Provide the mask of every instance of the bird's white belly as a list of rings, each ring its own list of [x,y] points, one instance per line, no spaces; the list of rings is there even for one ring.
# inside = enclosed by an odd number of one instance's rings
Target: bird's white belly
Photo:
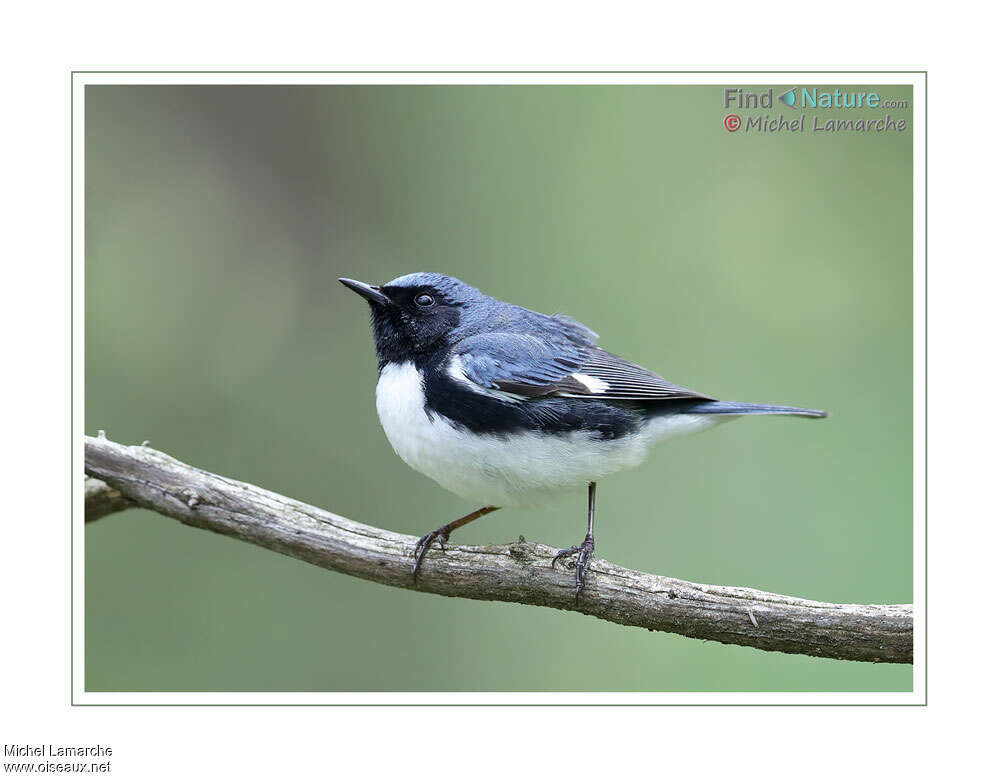
[[[382,369],[376,390],[376,404],[380,422],[393,449],[411,467],[456,494],[475,503],[501,507],[536,502],[641,463],[653,442],[669,435],[690,432],[713,424],[716,420],[698,416],[667,417],[655,420],[642,432],[614,440],[600,440],[583,431],[557,435],[530,432],[496,435],[475,434],[426,409],[422,378],[412,362],[388,365]]]

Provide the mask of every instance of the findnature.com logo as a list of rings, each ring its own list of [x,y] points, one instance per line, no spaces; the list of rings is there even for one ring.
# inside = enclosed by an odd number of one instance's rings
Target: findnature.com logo
[[[772,87],[758,93],[740,88],[725,88],[724,93],[724,107],[730,110],[757,111],[775,108],[775,99],[780,105],[802,112],[785,119],[783,112],[775,116],[768,114],[746,114],[728,113],[723,120],[723,126],[730,132],[754,130],[758,132],[834,132],[883,133],[891,131],[904,132],[909,124],[906,119],[891,115],[888,110],[908,110],[908,100],[883,97],[880,93],[860,88],[854,91],[816,87],[793,87],[777,94]],[[862,110],[885,111],[882,115],[874,117],[820,117],[819,112],[827,110]],[[816,112],[809,117],[805,112],[810,109]]]

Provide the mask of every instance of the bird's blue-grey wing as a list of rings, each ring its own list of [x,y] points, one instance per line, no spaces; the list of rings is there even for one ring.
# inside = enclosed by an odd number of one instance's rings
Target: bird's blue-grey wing
[[[479,387],[527,397],[538,397],[556,392],[559,386],[571,380],[571,375],[587,360],[588,348],[564,338],[543,338],[521,333],[487,333],[466,338],[457,345],[448,366],[453,378],[469,381]]]
[[[590,344],[575,342],[568,339],[508,333],[489,333],[465,339],[455,349],[450,366],[455,378],[467,380],[484,389],[500,391],[527,398],[554,396],[594,399],[645,401],[692,398],[711,399],[705,395],[673,384],[647,369]]]

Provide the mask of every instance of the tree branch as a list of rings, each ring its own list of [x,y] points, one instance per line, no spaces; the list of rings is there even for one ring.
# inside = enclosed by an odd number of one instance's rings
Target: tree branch
[[[122,495],[119,491],[108,486],[103,480],[86,475],[84,496],[85,508],[85,522],[90,522],[101,518],[109,514],[137,506],[130,500]]]
[[[106,439],[86,437],[85,470],[90,477],[85,492],[85,521],[128,507],[144,507],[191,525],[247,541],[328,569],[388,585],[449,596],[515,602],[576,611],[616,623],[773,651],[870,662],[912,663],[913,651],[912,605],[871,605],[823,603],[746,588],[699,584],[630,570],[594,558],[578,605],[574,601],[574,577],[566,568],[550,568],[556,548],[524,541],[492,546],[449,545],[446,554],[437,549],[428,552],[416,585],[411,578],[412,550],[418,538],[368,526],[254,486],[191,467],[147,446],[125,446]]]

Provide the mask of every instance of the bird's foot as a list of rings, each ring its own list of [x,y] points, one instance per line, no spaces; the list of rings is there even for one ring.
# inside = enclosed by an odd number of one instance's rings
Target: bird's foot
[[[449,538],[451,530],[449,526],[445,525],[426,534],[419,539],[414,549],[414,554],[415,560],[412,571],[413,581],[415,583],[422,562],[427,551],[434,541],[438,540],[442,553],[445,549],[445,543]]]
[[[576,568],[575,600],[577,604],[583,587],[594,549],[594,538],[588,534],[580,545],[558,551],[552,561],[553,570],[558,560],[568,556],[577,555]]]

